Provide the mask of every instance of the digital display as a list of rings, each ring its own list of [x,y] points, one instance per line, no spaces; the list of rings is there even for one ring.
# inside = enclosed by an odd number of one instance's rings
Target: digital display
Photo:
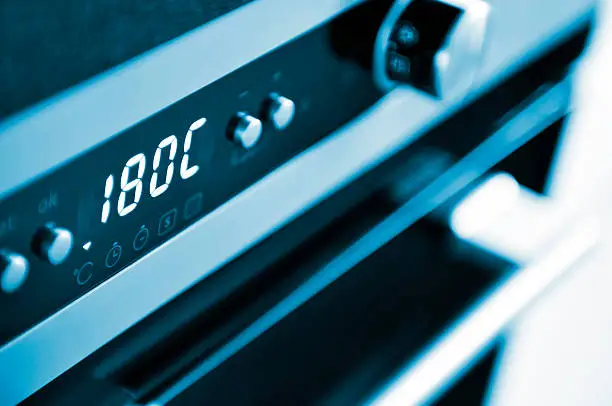
[[[143,193],[147,193],[152,198],[156,198],[167,192],[176,177],[176,182],[186,181],[191,178],[199,171],[200,167],[190,161],[190,152],[194,135],[206,124],[206,118],[200,118],[191,124],[182,140],[182,145],[179,153],[179,139],[174,135],[170,135],[160,141],[155,151],[140,152],[127,160],[121,172],[119,184],[115,193],[115,174],[111,173],[106,179],[104,187],[104,200],[101,211],[101,223],[107,223],[111,217],[114,207],[118,216],[123,217],[128,215],[136,210],[141,200]],[[175,160],[178,164],[179,171],[175,171]]]

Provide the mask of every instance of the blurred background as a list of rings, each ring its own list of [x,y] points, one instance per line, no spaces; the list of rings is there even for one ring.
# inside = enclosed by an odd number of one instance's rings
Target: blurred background
[[[612,403],[612,393],[609,382],[612,353],[608,344],[612,338],[609,288],[612,284],[612,249],[609,228],[610,220],[609,209],[612,196],[609,190],[612,172],[611,160],[612,146],[609,124],[609,111],[612,82],[609,74],[612,62],[612,9],[608,1],[601,3],[597,33],[578,74],[575,101],[576,110],[554,174],[553,193],[575,204],[585,211],[602,213],[604,235],[602,245],[582,262],[530,308],[510,327],[496,381],[491,390],[490,403],[498,405],[539,404],[573,405],[580,404],[602,405]]]

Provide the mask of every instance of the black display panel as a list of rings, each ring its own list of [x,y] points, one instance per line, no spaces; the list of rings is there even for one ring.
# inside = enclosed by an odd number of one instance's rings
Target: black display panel
[[[0,202],[0,247],[26,256],[31,266],[26,283],[13,294],[0,293],[0,343],[8,340],[99,284],[174,236],[289,159],[353,118],[381,97],[371,82],[370,73],[348,61],[339,59],[331,48],[329,26],[324,26],[257,60],[178,102],[59,168],[50,174]],[[240,110],[259,118],[267,96],[273,91],[293,100],[296,106],[295,118],[287,129],[280,131],[264,120],[263,136],[254,148],[247,150],[227,137],[228,122]],[[67,261],[56,267],[46,263],[31,252],[31,240],[37,229],[50,222],[70,230],[75,236],[75,246]]]

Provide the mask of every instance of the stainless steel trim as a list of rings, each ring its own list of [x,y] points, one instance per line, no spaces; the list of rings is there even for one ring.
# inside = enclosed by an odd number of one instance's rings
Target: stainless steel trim
[[[544,93],[473,151],[449,169],[437,179],[326,265],[302,285],[207,359],[154,400],[149,406],[163,405],[177,396],[204,375],[211,371],[325,288],[378,249],[485,173],[498,162],[535,136],[567,112],[571,85],[569,79]]]
[[[559,32],[568,34],[587,21],[591,5],[581,0],[569,0],[561,6],[553,0],[540,0],[551,4],[557,13],[517,14],[526,21],[525,28],[508,36],[508,14],[498,17],[494,40],[501,44],[499,51],[488,55],[481,89],[467,97],[450,100],[442,104],[409,89],[396,90],[360,118],[285,165],[213,212],[192,227],[97,288],[17,338],[0,349],[0,380],[3,384],[0,403],[13,404],[25,398],[162,305],[246,250],[307,209],[403,147],[505,76],[563,37]],[[118,131],[243,63],[314,22],[309,18],[323,20],[350,3],[340,0],[322,0],[314,8],[311,1],[291,2],[291,11],[284,0],[260,0],[183,39],[160,49],[91,83],[57,99],[53,103],[3,124],[0,142],[0,189],[5,193],[111,136]],[[187,57],[206,43],[229,62],[219,62],[204,74],[188,70],[165,83],[160,79],[176,66],[176,57]],[[234,27],[259,16],[263,32],[246,41]],[[226,35],[227,54],[214,41]],[[520,0],[501,3],[531,9]],[[305,20],[298,24],[287,16],[301,14]],[[267,6],[279,5],[269,20]],[[252,43],[261,45],[254,50],[244,45]],[[147,89],[148,83],[160,84],[158,88]],[[270,31],[263,26],[279,26]],[[135,291],[147,293],[134,296]]]
[[[433,400],[462,376],[468,367],[484,353],[491,343],[512,320],[557,280],[570,270],[572,266],[596,246],[599,239],[599,223],[594,219],[582,219],[559,238],[557,242],[532,263],[517,271],[511,279],[493,291],[443,335],[385,389],[368,403],[380,406],[403,404],[408,405],[420,405]]]

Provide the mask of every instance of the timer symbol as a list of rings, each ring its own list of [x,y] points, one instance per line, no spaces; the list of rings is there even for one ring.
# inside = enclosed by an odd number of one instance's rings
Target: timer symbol
[[[107,268],[111,268],[115,266],[118,262],[121,257],[122,253],[122,248],[118,243],[114,243],[110,250],[108,252],[105,259],[105,264]]]
[[[149,237],[149,230],[144,226],[142,226],[135,236],[133,243],[133,247],[135,251],[139,251],[143,249],[148,241]]]

